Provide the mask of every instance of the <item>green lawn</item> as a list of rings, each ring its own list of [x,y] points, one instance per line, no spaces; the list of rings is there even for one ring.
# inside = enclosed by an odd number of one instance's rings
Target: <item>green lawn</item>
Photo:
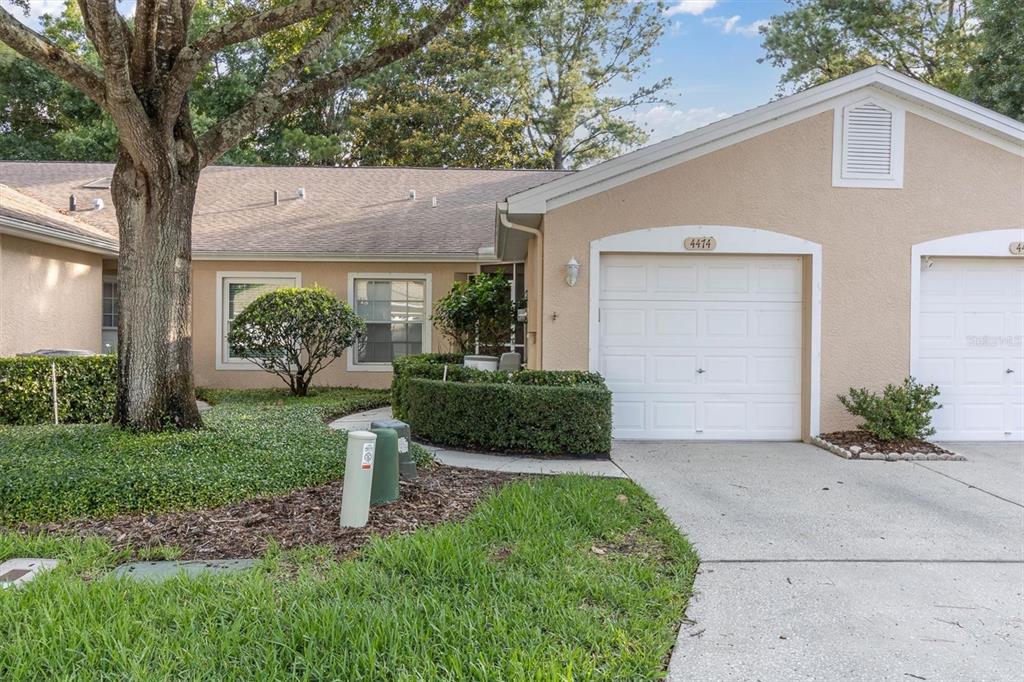
[[[0,535],[0,560],[13,556],[56,556],[65,562],[23,589],[0,592],[0,679],[7,681],[47,679],[221,680],[284,679],[327,680],[642,680],[660,678],[690,593],[697,560],[691,548],[642,490],[629,481],[563,476],[512,483],[484,501],[466,521],[372,541],[356,560],[334,561],[327,547],[268,553],[255,573],[194,580],[179,578],[163,584],[128,583],[102,576],[122,558],[101,542]]]
[[[282,492],[339,478],[343,472],[345,434],[328,430],[324,422],[329,417],[387,404],[388,391],[343,388],[318,390],[315,395],[297,400],[279,391],[205,391],[203,396],[216,403],[204,416],[206,427],[196,431],[149,434],[132,433],[99,424],[0,427],[0,526],[19,522],[215,506],[261,494]]]

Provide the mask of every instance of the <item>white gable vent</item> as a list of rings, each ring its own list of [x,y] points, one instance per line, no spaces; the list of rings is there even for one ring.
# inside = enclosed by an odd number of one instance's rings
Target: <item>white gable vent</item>
[[[836,111],[836,123],[833,166],[833,185],[851,187],[900,188],[902,184],[904,113],[902,109],[870,99],[856,102]]]

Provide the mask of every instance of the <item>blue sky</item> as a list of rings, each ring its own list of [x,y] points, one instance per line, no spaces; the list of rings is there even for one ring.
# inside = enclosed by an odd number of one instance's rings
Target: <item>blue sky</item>
[[[665,0],[670,27],[652,55],[652,66],[643,82],[653,82],[670,75],[674,82],[666,96],[673,104],[647,107],[635,113],[636,119],[651,132],[651,143],[768,102],[776,94],[779,72],[766,64],[757,64],[757,58],[762,55],[757,27],[772,15],[784,11],[788,5],[782,0]],[[33,0],[33,18],[28,20],[32,25],[36,16],[45,12],[59,13],[64,0]],[[134,3],[130,0],[119,0],[122,11],[130,11]],[[4,0],[0,0],[0,5],[10,6]]]

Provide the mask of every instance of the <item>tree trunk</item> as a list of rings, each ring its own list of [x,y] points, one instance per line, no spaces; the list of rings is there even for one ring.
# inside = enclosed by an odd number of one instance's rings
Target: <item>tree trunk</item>
[[[176,127],[171,149],[154,163],[151,158],[145,167],[121,150],[112,180],[111,192],[118,219],[120,239],[119,268],[118,376],[115,423],[123,427],[149,431],[171,428],[193,428],[203,425],[196,405],[192,367],[191,306],[191,222],[199,174],[199,158],[188,121]]]

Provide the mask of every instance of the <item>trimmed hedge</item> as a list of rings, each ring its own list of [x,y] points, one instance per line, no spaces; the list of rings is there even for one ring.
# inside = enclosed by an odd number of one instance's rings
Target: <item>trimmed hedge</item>
[[[583,371],[553,371],[524,369],[517,372],[505,372],[483,371],[463,366],[463,354],[421,354],[403,357],[393,361],[392,407],[395,417],[408,421],[408,409],[407,387],[409,379],[418,378],[441,380],[446,377],[449,382],[527,385],[536,386],[566,386],[589,385],[604,387],[605,383],[600,374]],[[447,375],[444,370],[447,364]]]
[[[116,356],[109,355],[59,357],[53,358],[34,356],[0,358],[0,424],[23,425],[53,423],[51,366],[56,363],[58,395],[58,415],[61,423],[101,423],[110,421],[113,415],[116,390]]]
[[[417,436],[436,443],[477,448],[547,454],[594,455],[610,453],[611,444],[611,392],[602,385],[585,384],[569,385],[538,385],[511,383],[443,381],[413,377],[406,380],[404,388],[407,405],[406,418]]]

